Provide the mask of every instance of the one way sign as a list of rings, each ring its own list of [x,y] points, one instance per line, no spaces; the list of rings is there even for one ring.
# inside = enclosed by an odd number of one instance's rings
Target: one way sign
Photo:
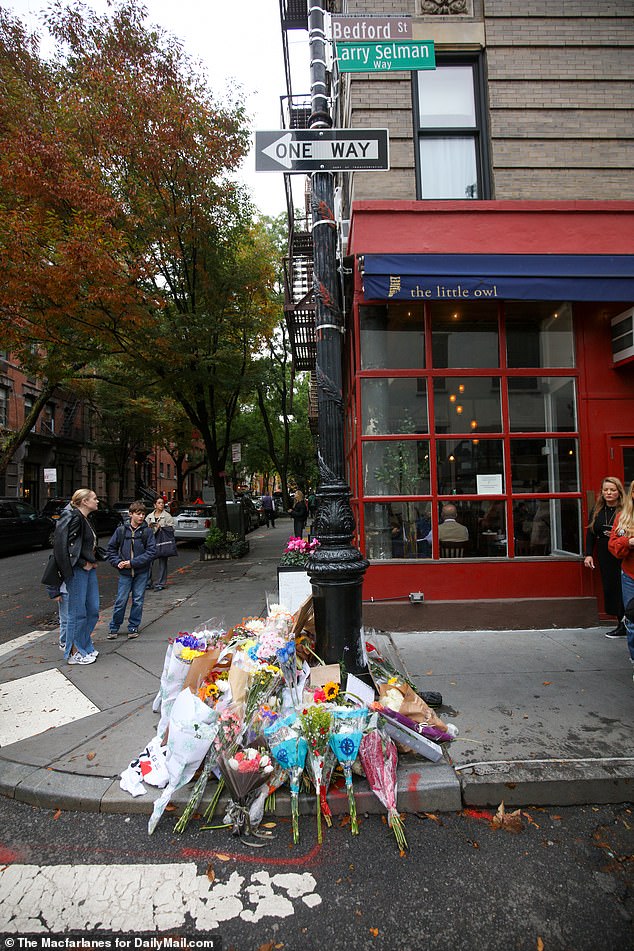
[[[291,173],[305,173],[323,170],[343,171],[348,170],[389,170],[389,143],[388,130],[328,129],[297,130],[256,131],[256,171],[283,171]]]

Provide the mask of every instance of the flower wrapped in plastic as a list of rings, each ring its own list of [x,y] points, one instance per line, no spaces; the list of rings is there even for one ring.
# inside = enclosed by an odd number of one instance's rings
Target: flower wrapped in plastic
[[[173,794],[176,790],[190,781],[206,755],[217,732],[219,717],[217,711],[211,709],[188,689],[183,689],[173,704],[170,715],[166,759],[169,781],[161,796],[155,801],[153,811],[148,824],[149,834],[153,832]]]
[[[360,746],[359,755],[366,777],[374,793],[387,810],[388,824],[394,834],[401,853],[408,847],[401,818],[397,808],[397,777],[398,755],[396,747],[392,739],[382,729],[374,729],[363,736]]]
[[[199,656],[205,649],[205,643],[185,632],[179,634],[175,640],[168,645],[159,691],[161,699],[160,709],[161,713],[156,735],[163,738],[167,729],[172,708],[176,699],[182,690],[194,656]]]
[[[252,828],[250,816],[250,800],[254,791],[267,783],[268,778],[274,771],[274,765],[269,755],[256,749],[248,747],[237,750],[232,756],[221,755],[218,760],[218,765],[225,783],[231,794],[231,799],[226,808],[224,819],[225,824],[231,825],[232,834],[244,840],[257,829]]]
[[[351,825],[351,832],[356,835],[359,831],[352,779],[352,767],[357,757],[361,741],[368,716],[368,708],[336,708],[333,712],[333,723],[329,743],[338,761],[343,769],[348,796]]]
[[[213,739],[213,750],[216,757],[209,768],[220,773],[218,784],[215,793],[204,814],[204,819],[209,822],[213,816],[220,796],[225,784],[225,779],[220,772],[218,764],[221,757],[229,758],[239,748],[244,729],[244,704],[229,703],[222,710],[217,706],[216,711],[218,715],[216,735]]]
[[[295,712],[287,716],[278,718],[265,730],[265,736],[269,744],[272,754],[283,769],[287,771],[289,776],[291,796],[291,809],[293,836],[294,843],[299,842],[299,794],[301,778],[305,763],[308,747],[307,741],[302,734],[301,725]]]
[[[286,685],[290,693],[291,702],[297,711],[301,703],[298,679],[298,673],[295,640],[292,636],[282,647],[277,650],[276,655],[276,661],[281,670]]]
[[[259,731],[259,712],[267,703],[271,697],[282,683],[282,676],[280,668],[273,665],[259,665],[250,672],[245,700],[244,713],[245,733],[255,736]]]
[[[268,802],[272,811],[274,811],[275,794],[277,789],[281,787],[288,777],[286,772],[275,760],[273,763],[274,767],[273,772],[268,775],[264,783],[257,789],[249,807],[249,818],[251,830],[255,835],[261,823]]]
[[[322,844],[322,791],[324,782],[324,772],[327,759],[331,760],[330,773],[336,761],[329,744],[332,722],[332,711],[322,703],[313,705],[303,710],[300,719],[303,735],[307,741],[308,747],[306,769],[315,787],[318,842]],[[330,825],[330,810],[329,807],[325,817],[328,825]],[[323,799],[325,799],[325,790],[323,791]]]

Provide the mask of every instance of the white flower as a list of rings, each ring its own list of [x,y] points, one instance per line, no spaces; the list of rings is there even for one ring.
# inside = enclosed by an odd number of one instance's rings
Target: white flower
[[[228,764],[231,769],[235,771],[239,770],[239,764],[237,760],[234,758],[232,758],[228,760]]]

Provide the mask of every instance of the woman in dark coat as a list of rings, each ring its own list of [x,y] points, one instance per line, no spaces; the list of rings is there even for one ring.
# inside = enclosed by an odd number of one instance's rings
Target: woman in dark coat
[[[616,617],[618,622],[616,627],[604,636],[611,638],[625,636],[627,632],[623,623],[624,609],[621,584],[621,565],[619,560],[608,551],[608,543],[614,521],[622,509],[624,490],[621,481],[615,477],[605,477],[602,483],[601,491],[596,501],[587,530],[586,537],[584,565],[593,570],[595,566],[593,555],[595,548],[603,586],[605,612]]]

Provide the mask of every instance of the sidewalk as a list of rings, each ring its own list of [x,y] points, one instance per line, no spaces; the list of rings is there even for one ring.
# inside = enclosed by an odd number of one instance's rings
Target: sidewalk
[[[459,726],[460,734],[437,765],[412,756],[400,758],[398,806],[405,812],[458,811],[465,805],[525,805],[634,801],[634,684],[625,639],[607,640],[603,628],[569,630],[369,634],[369,639],[399,662],[422,691],[439,691],[445,700],[439,715]],[[168,638],[214,617],[229,627],[244,616],[264,613],[267,593],[277,591],[276,566],[289,534],[289,521],[280,518],[273,529],[260,528],[249,536],[250,554],[239,561],[197,562],[179,569],[175,560],[166,591],[147,593],[140,638],[106,641],[109,610],[104,612],[93,637],[101,656],[94,665],[70,667],[62,662],[55,632],[47,632],[4,655],[0,676],[1,746],[0,751],[0,794],[42,807],[122,813],[150,813],[157,789],[135,800],[119,788],[119,775],[154,735],[158,718],[150,709],[158,688]],[[359,812],[384,812],[365,781],[354,779]],[[347,812],[347,797],[333,789],[329,797],[334,812]],[[288,796],[277,794],[277,813],[289,813]],[[191,787],[180,790],[173,799],[177,807],[188,800]],[[26,708],[34,699],[37,703],[32,718]],[[313,808],[309,797],[301,797],[305,809]]]

